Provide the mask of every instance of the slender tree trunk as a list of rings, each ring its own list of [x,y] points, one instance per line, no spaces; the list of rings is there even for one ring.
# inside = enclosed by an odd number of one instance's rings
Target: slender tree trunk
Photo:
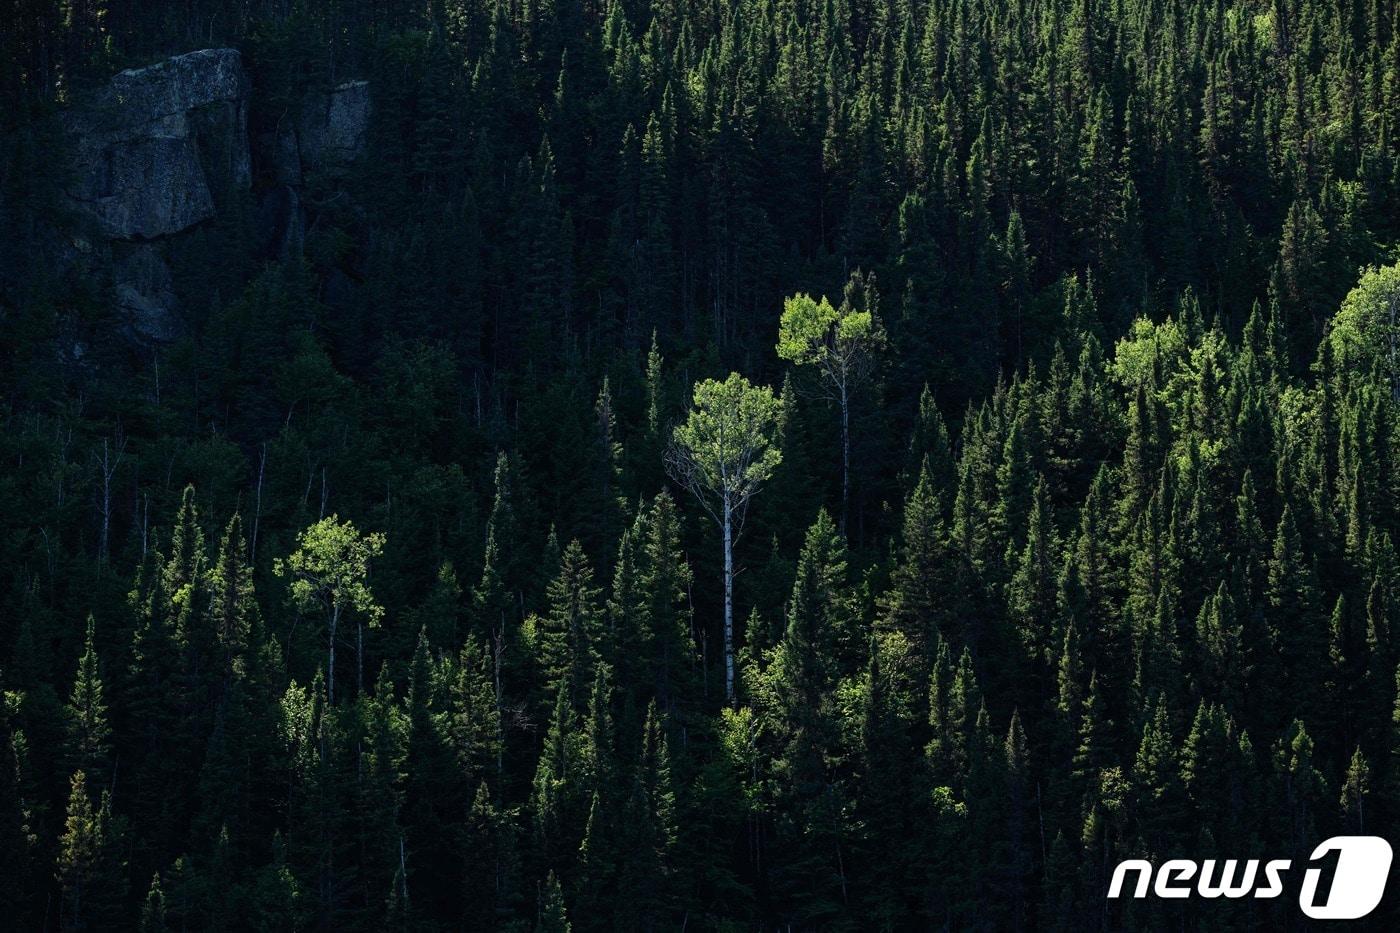
[[[842,388],[840,401],[842,422],[841,426],[843,469],[842,507],[840,529],[843,535],[846,534],[849,496],[850,452],[849,401],[848,392]]]
[[[105,564],[107,560],[111,511],[111,472],[109,465],[108,441],[104,438],[103,442],[102,473],[103,486],[101,511],[102,519],[99,552],[99,562]]]
[[[1400,402],[1400,372],[1397,368],[1397,333],[1396,329],[1397,307],[1400,303],[1400,299],[1392,296],[1388,304],[1389,329],[1388,327],[1390,372],[1392,387],[1392,398]]]
[[[108,559],[112,509],[112,487],[115,474],[123,458],[125,439],[120,437],[111,445],[104,437],[101,459],[99,463],[102,483],[102,496],[100,508],[101,518],[101,525],[98,557],[99,563],[106,564]]]
[[[504,647],[504,614],[502,614],[499,627],[495,635],[493,657],[494,694],[496,711],[500,721],[504,722],[504,711],[502,681],[502,662]],[[497,743],[496,760],[496,767],[498,780],[503,773],[503,743]]]
[[[357,649],[356,653],[357,677],[357,697],[363,696],[363,636],[364,624],[362,618],[357,623]]]
[[[328,651],[328,673],[327,686],[329,704],[334,705],[335,677],[335,659],[336,637],[340,608],[337,602],[333,607],[329,628]]]
[[[256,553],[261,511],[261,501],[264,475],[267,456],[267,449],[266,442],[263,442],[261,450],[258,479],[256,490],[255,512],[254,516],[251,539],[250,556],[249,560],[251,564],[256,564]]]
[[[726,689],[726,700],[731,706],[735,702],[734,674],[733,617],[733,561],[732,506],[726,497],[723,513],[724,581],[724,645]]]

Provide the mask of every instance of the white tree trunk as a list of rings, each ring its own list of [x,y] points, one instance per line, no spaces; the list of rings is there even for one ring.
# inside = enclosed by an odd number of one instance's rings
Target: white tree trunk
[[[329,628],[328,651],[328,675],[327,686],[329,704],[334,705],[335,673],[335,660],[336,638],[340,608],[338,602],[333,605]]]
[[[256,555],[261,509],[261,499],[267,453],[266,441],[261,448],[258,479],[256,490],[255,511],[252,529],[250,553],[249,564],[256,564]]]
[[[1390,373],[1392,385],[1392,396],[1394,400],[1400,401],[1400,372],[1397,368],[1397,333],[1396,329],[1397,317],[1397,305],[1400,305],[1400,299],[1392,294],[1388,307],[1388,324]]]
[[[844,535],[846,531],[848,514],[850,458],[849,396],[844,386],[840,394],[841,417],[841,431],[843,466],[843,484],[841,521],[840,528]]]
[[[732,705],[735,699],[735,679],[733,633],[733,560],[732,505],[726,497],[723,509],[724,585],[724,644],[726,691],[726,701]]]

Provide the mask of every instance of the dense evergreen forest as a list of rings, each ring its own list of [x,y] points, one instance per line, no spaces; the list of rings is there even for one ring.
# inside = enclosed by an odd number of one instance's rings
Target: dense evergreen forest
[[[0,31],[0,923],[27,930],[1289,929],[1304,923],[1294,891],[1272,900],[1105,900],[1109,872],[1121,858],[1292,858],[1298,866],[1330,834],[1387,833],[1400,818],[1400,267],[1400,4],[1367,0],[2,0]],[[121,323],[111,281],[57,255],[81,230],[65,192],[63,115],[127,69],[203,48],[236,48],[249,77],[248,134],[266,134],[313,93],[364,80],[374,103],[363,150],[348,168],[299,180],[304,237],[272,245],[258,205],[279,183],[255,154],[248,183],[212,192],[213,216],[162,245],[180,315],[159,340]],[[1394,893],[1373,918],[1379,929],[1400,923]]]

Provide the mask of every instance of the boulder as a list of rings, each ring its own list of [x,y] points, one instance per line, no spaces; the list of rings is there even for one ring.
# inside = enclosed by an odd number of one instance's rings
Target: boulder
[[[221,192],[248,187],[251,178],[247,132],[248,82],[237,49],[209,49],[181,55],[147,67],[116,74],[105,89],[62,114],[64,127],[73,145],[72,182],[66,191],[74,207],[94,220],[100,232],[111,239],[149,239],[176,233],[213,216]]]

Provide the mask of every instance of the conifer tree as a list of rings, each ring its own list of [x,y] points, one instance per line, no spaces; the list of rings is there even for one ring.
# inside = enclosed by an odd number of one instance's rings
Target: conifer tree
[[[32,870],[32,850],[36,842],[29,825],[30,816],[24,797],[24,777],[22,773],[20,756],[24,739],[13,731],[9,705],[7,701],[0,704],[0,907],[9,912],[9,916],[17,919],[24,916],[28,884]],[[4,683],[0,680],[0,696],[4,696],[3,689]]]
[[[642,740],[631,790],[624,812],[624,838],[626,850],[619,877],[619,918],[622,926],[643,929],[664,923],[674,912],[674,856],[677,844],[676,803],[668,740],[656,706],[652,703],[648,708],[642,731]]]
[[[1169,852],[1178,838],[1185,800],[1177,758],[1176,746],[1170,731],[1165,703],[1159,699],[1151,717],[1144,726],[1133,770],[1137,801],[1134,811],[1137,817],[1138,829],[1149,852]]]
[[[1028,924],[1030,917],[1030,891],[1035,861],[1034,855],[1032,802],[1035,793],[1028,741],[1019,711],[1014,709],[1003,746],[1005,783],[1007,795],[1003,877],[1000,892],[1009,906],[1012,924]]]
[[[857,850],[869,869],[883,862],[883,871],[869,871],[861,886],[866,890],[864,908],[882,923],[896,923],[905,915],[895,891],[911,880],[911,870],[918,854],[913,843],[889,848],[894,827],[905,823],[917,809],[908,798],[917,776],[907,739],[907,724],[901,720],[895,693],[897,686],[881,667],[881,647],[872,646],[862,698],[860,755],[861,767],[855,805],[861,831]]]
[[[166,902],[160,880],[160,876],[158,872],[153,877],[141,910],[140,923],[140,933],[166,933],[168,926],[166,920]]]
[[[1307,685],[1319,683],[1325,660],[1326,651],[1322,625],[1318,613],[1315,579],[1312,566],[1303,552],[1300,535],[1290,507],[1285,505],[1280,519],[1268,572],[1268,599],[1271,611],[1270,620],[1274,640],[1278,645],[1284,667],[1303,692],[1315,702],[1317,698]]]
[[[905,488],[913,490],[927,461],[939,501],[949,504],[954,490],[955,464],[952,441],[945,421],[935,401],[929,386],[925,384],[920,394],[903,477]]]
[[[1046,674],[1055,656],[1053,641],[1056,606],[1057,539],[1048,485],[1043,476],[1038,479],[1027,522],[1025,543],[1017,557],[1015,569],[1007,588],[1007,608],[1033,678],[1044,689]]]
[[[539,623],[539,643],[540,665],[544,675],[544,686],[551,692],[562,686],[568,691],[571,705],[578,709],[585,704],[599,654],[605,650],[603,615],[598,604],[601,590],[593,585],[593,573],[580,543],[575,538],[565,549],[557,575],[548,587],[549,612]]]
[[[460,876],[457,815],[471,789],[468,775],[460,771],[445,726],[443,671],[433,654],[425,633],[421,631],[412,663],[406,714],[402,822],[412,855],[404,881],[410,892],[416,891],[419,905],[434,904],[433,915],[455,915],[460,909],[454,881]],[[396,841],[381,834],[376,843],[384,851],[391,851]]]
[[[118,917],[125,894],[123,847],[120,824],[112,814],[109,796],[104,792],[99,806],[94,807],[88,791],[85,774],[81,770],[73,773],[64,830],[59,841],[57,872],[62,894],[59,917],[59,926],[67,931],[107,925]]]
[[[68,758],[73,769],[98,777],[107,773],[111,739],[111,730],[108,723],[103,684],[99,670],[99,662],[94,642],[95,620],[89,615],[84,646],[67,711],[69,722],[69,745]]]
[[[502,778],[504,743],[502,713],[493,679],[494,663],[490,648],[472,636],[462,648],[457,665],[458,675],[452,690],[450,719],[447,731],[458,760],[458,765],[468,781],[485,783],[489,777],[499,782]]]
[[[953,597],[951,582],[947,577],[946,567],[952,558],[948,553],[947,531],[942,516],[942,505],[937,498],[931,473],[927,464],[921,469],[919,479],[906,504],[899,552],[885,606],[885,623],[903,635],[915,646],[931,656],[941,637],[951,634],[948,600]]]
[[[620,532],[619,526],[625,521],[627,507],[621,493],[623,447],[618,438],[618,429],[614,399],[606,376],[594,405],[596,459],[597,465],[597,513],[593,518],[599,529],[598,541],[606,545],[615,540]]]
[[[577,727],[577,715],[570,701],[566,683],[561,682],[556,693],[556,702],[534,778],[531,805],[535,839],[547,864],[561,866],[569,865],[583,835],[586,803],[585,788],[586,764],[583,738]]]
[[[204,539],[195,502],[195,487],[189,484],[183,491],[181,505],[171,535],[168,559],[163,568],[161,583],[166,597],[176,606],[181,618],[187,618],[190,612],[196,611],[197,593],[202,586],[207,562]]]
[[[632,528],[622,533],[614,566],[613,582],[606,607],[606,626],[599,650],[603,660],[617,670],[619,683],[631,685],[646,681],[644,641],[647,630],[647,603],[638,563],[639,538],[645,533],[642,515]]]
[[[472,595],[477,614],[489,637],[497,641],[505,640],[507,632],[507,620],[514,620],[517,613],[518,590],[512,588],[517,582],[516,559],[518,544],[513,505],[509,460],[503,451],[498,456],[495,471],[495,500],[486,527],[485,554],[481,580]]]
[[[679,518],[674,501],[665,491],[659,493],[647,513],[642,551],[641,585],[646,599],[644,646],[651,668],[651,680],[659,706],[669,718],[688,708],[692,699],[693,645],[689,622],[688,598],[692,575],[682,551]]]
[[[1107,715],[1097,673],[1095,670],[1091,674],[1083,701],[1073,762],[1073,774],[1081,786],[1094,784],[1101,770],[1112,760],[1111,733],[1112,724]]]
[[[570,933],[572,927],[567,917],[563,892],[555,874],[551,870],[544,884],[540,899],[539,920],[535,928],[538,933]]]
[[[1244,644],[1244,630],[1238,619],[1234,601],[1223,581],[1216,593],[1204,603],[1197,621],[1197,636],[1199,641],[1201,662],[1201,690],[1204,695],[1223,702],[1227,709],[1241,709],[1243,705],[1243,689],[1248,683]]]
[[[241,519],[236,513],[229,523],[222,539],[216,563],[210,575],[211,599],[209,609],[211,624],[217,640],[223,681],[244,672],[253,646],[250,641],[257,625],[257,606],[254,593],[251,569],[244,561],[245,543],[242,536]]]
[[[1361,750],[1358,746],[1353,754],[1344,779],[1341,795],[1341,803],[1343,820],[1348,829],[1358,834],[1366,834],[1366,800],[1371,794],[1371,769]]]

